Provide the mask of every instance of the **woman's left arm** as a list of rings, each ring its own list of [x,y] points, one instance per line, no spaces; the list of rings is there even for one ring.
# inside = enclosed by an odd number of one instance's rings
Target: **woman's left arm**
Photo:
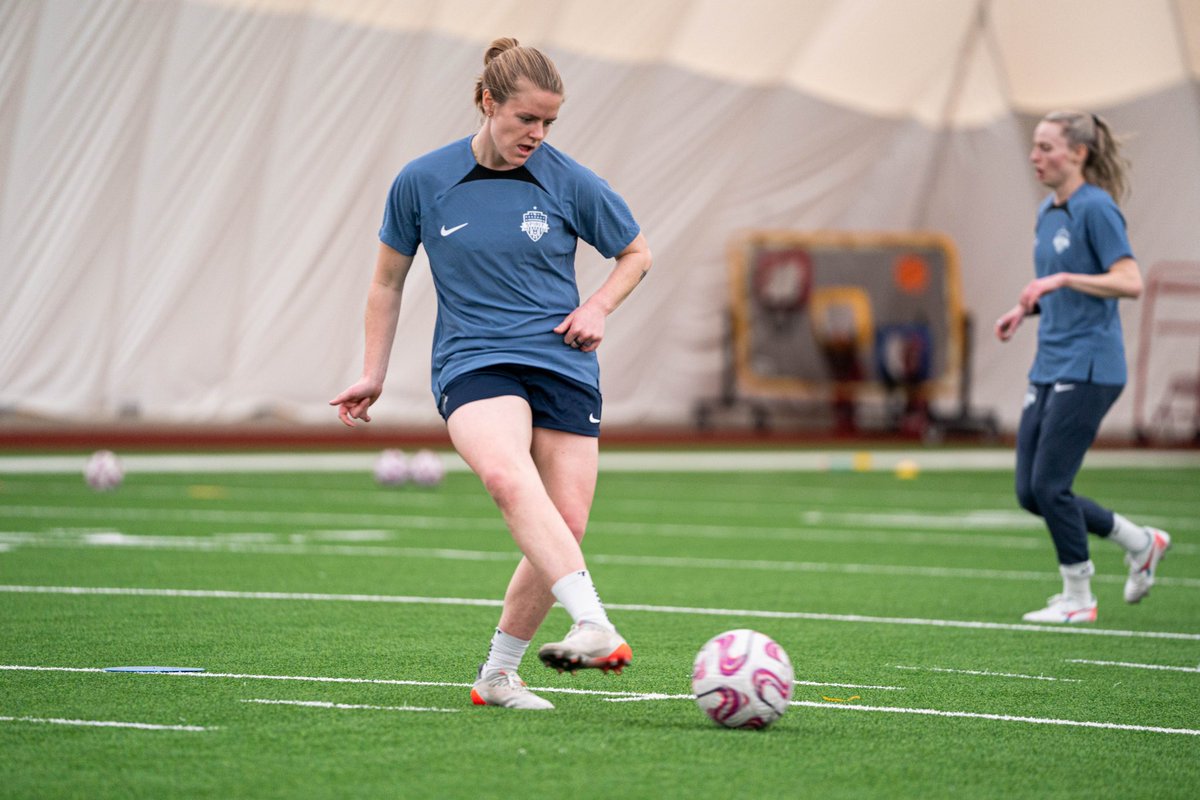
[[[1037,304],[1040,297],[1050,292],[1063,288],[1067,288],[1097,297],[1106,298],[1137,298],[1142,294],[1143,284],[1138,263],[1130,256],[1118,260],[1103,274],[1087,274],[1060,272],[1029,282],[1020,296],[1020,304],[1027,312],[1031,312]]]
[[[595,351],[604,337],[605,319],[628,297],[645,276],[652,264],[652,256],[644,235],[640,234],[616,256],[616,265],[601,287],[561,322],[553,331],[563,335],[566,344],[586,352]]]

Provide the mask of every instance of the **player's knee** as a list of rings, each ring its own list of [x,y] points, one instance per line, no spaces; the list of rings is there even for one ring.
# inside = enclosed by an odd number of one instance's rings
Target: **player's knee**
[[[499,466],[478,472],[485,489],[499,508],[503,511],[514,506],[519,500],[522,482],[519,471],[505,466]]]
[[[588,515],[586,511],[573,513],[567,510],[563,515],[564,520],[576,540],[581,541],[585,534],[588,519]]]
[[[1057,485],[1043,484],[1036,484],[1031,491],[1033,504],[1039,509],[1051,509],[1070,497],[1069,490]]]
[[[1035,492],[1029,487],[1018,487],[1016,494],[1020,507],[1028,512],[1039,516],[1041,515],[1040,508]]]

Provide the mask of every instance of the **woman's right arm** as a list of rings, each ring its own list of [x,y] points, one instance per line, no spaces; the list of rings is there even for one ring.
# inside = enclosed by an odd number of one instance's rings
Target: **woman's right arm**
[[[355,427],[354,419],[370,422],[368,410],[381,394],[397,326],[404,284],[414,256],[404,255],[381,242],[373,278],[369,289],[365,319],[365,349],[363,373],[359,380],[330,401],[330,405],[337,406],[339,418],[349,427]]]
[[[995,324],[995,332],[998,339],[1003,342],[1008,341],[1015,333],[1024,318],[1027,314],[1023,306],[1018,304],[1000,317]]]

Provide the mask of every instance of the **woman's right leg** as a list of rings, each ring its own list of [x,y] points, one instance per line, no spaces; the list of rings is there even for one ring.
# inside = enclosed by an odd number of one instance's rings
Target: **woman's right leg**
[[[1030,513],[1041,516],[1033,490],[1032,476],[1034,460],[1036,456],[1041,424],[1041,415],[1045,388],[1031,384],[1027,387],[1016,437],[1015,470],[1015,489],[1018,501],[1021,507]]]
[[[567,574],[585,569],[584,559],[578,543],[547,492],[531,453],[532,429],[531,414],[527,400],[518,396],[504,395],[467,403],[453,412],[447,422],[450,438],[458,452],[477,475],[498,507],[517,545],[535,571],[548,586]]]
[[[581,542],[585,534],[595,490],[598,468],[598,443],[595,438],[579,436],[551,429],[535,428],[533,432],[532,456],[548,494],[576,540]],[[521,560],[506,591],[504,610],[500,623],[500,629],[526,639],[532,639],[555,601],[549,585],[543,581],[527,559]]]
[[[533,583],[546,588],[560,576],[584,569],[581,549],[545,490],[531,454],[532,428],[530,405],[522,396],[501,395],[468,402],[452,411],[446,424],[455,448],[480,479],[500,511],[523,556],[517,571]],[[552,710],[553,704],[529,691],[516,670],[545,612],[529,606],[524,597],[510,586],[500,624],[494,633],[486,662],[481,666],[470,695],[474,704],[531,710]]]
[[[569,666],[621,667],[628,662],[628,647],[610,627],[588,576],[577,538],[552,499],[535,460],[534,433],[529,403],[521,396],[502,395],[468,402],[452,412],[446,424],[455,448],[478,476],[500,510],[513,538],[524,555],[510,584],[500,625],[492,641],[493,650],[502,647],[513,668],[485,675],[482,668],[472,693],[474,703],[523,708],[553,708],[549,703],[531,694],[516,677],[516,666],[554,599],[562,601],[577,623],[595,618],[607,629],[575,631],[559,644],[567,646],[562,656]],[[619,659],[610,658],[619,646],[624,648]],[[547,588],[553,589],[547,604]]]

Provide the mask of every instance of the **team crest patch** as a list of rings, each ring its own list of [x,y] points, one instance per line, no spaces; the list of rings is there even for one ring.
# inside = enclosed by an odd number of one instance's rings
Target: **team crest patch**
[[[528,235],[532,241],[537,242],[543,235],[549,231],[548,215],[534,207],[533,209],[524,213],[523,220],[520,229]]]
[[[1070,247],[1071,243],[1069,231],[1066,227],[1061,227],[1056,233],[1052,241],[1056,253],[1060,254]]]

